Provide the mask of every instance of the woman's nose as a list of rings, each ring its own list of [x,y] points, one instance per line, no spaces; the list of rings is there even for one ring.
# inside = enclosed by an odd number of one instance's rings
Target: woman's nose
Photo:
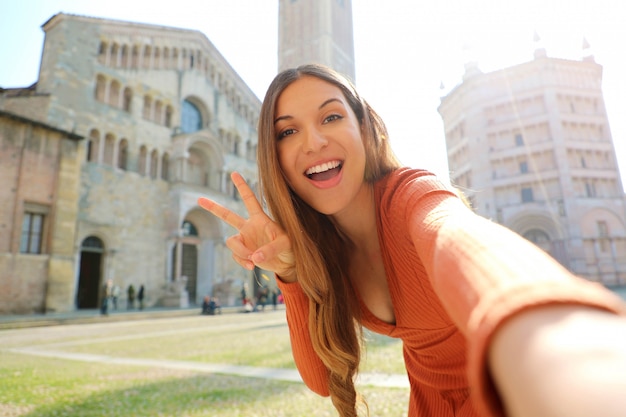
[[[304,149],[306,153],[313,152],[317,152],[327,146],[328,142],[326,138],[319,130],[315,129],[310,129],[307,133],[305,139]]]

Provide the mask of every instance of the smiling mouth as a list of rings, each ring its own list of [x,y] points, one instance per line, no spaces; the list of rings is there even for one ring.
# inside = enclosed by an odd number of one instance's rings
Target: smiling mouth
[[[309,168],[305,171],[305,175],[310,179],[316,181],[323,181],[328,180],[336,176],[340,171],[343,165],[342,162],[337,160],[329,162]]]

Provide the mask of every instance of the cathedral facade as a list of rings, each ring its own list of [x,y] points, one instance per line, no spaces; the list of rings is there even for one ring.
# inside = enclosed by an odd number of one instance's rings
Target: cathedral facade
[[[98,308],[105,282],[110,280],[122,290],[122,301],[127,288],[145,286],[146,305],[181,306],[200,303],[205,294],[219,296],[223,305],[238,303],[239,291],[244,283],[254,284],[254,277],[233,262],[223,241],[234,231],[196,205],[197,198],[204,195],[244,215],[246,210],[228,176],[238,170],[255,190],[257,182],[257,120],[261,102],[203,33],[196,31],[59,13],[43,24],[45,38],[38,81],[28,88],[0,89],[0,172],[3,200],[0,211],[0,313],[46,312]]]

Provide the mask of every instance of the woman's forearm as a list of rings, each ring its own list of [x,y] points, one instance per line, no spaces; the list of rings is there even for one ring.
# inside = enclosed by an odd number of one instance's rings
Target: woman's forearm
[[[503,324],[493,337],[488,358],[491,374],[509,417],[587,417],[591,416],[622,417],[626,416],[626,319],[600,310],[569,305],[537,307],[517,315]]]

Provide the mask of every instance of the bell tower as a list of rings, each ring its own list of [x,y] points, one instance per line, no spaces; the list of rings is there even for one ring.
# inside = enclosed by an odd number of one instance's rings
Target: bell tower
[[[354,83],[355,79],[355,68],[352,11],[352,0],[279,0],[278,67],[278,71],[308,63],[317,63],[327,65],[349,77]]]

